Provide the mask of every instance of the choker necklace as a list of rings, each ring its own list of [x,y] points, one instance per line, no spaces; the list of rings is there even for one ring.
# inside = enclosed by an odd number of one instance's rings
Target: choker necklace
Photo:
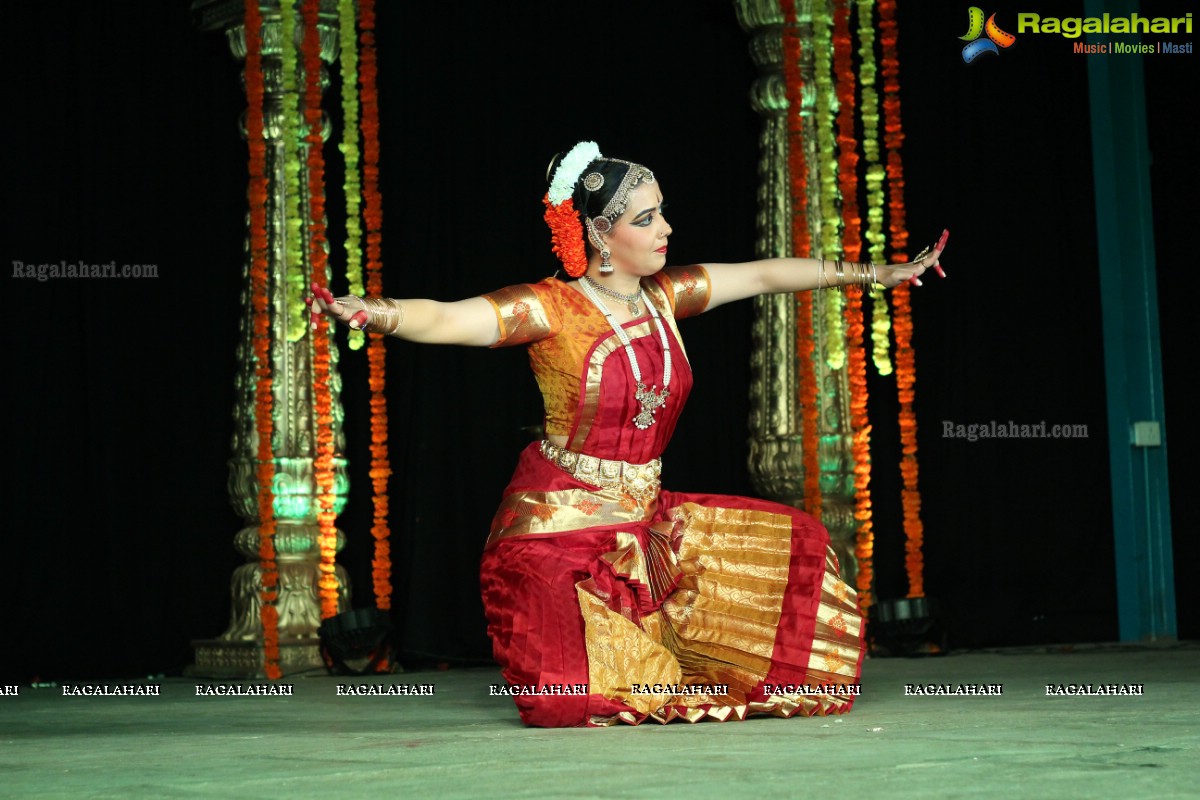
[[[622,294],[596,281],[589,276],[585,275],[581,278],[587,285],[603,294],[626,303],[630,313],[633,316],[639,316],[640,312],[638,304],[641,297],[641,289],[629,295]]]
[[[634,416],[633,423],[639,430],[645,430],[656,422],[654,415],[658,409],[664,405],[668,396],[672,370],[672,361],[670,348],[666,332],[657,309],[645,295],[644,290],[639,290],[638,295],[649,311],[654,320],[662,343],[664,366],[662,391],[657,393],[656,388],[647,388],[642,379],[641,371],[630,339],[624,328],[615,322],[610,311],[604,304],[596,292],[596,288],[605,288],[598,286],[585,275],[580,284],[589,298],[603,313],[624,347],[636,382],[635,399],[640,405],[641,411]],[[621,299],[625,299],[625,295],[618,295]]]

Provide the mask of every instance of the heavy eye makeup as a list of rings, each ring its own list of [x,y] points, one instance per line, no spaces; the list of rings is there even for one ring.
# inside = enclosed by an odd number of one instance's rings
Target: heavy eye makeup
[[[654,220],[655,210],[646,210],[638,217],[631,221],[631,225],[639,227],[646,227]],[[667,206],[667,202],[661,202],[656,210],[659,215],[663,213]]]

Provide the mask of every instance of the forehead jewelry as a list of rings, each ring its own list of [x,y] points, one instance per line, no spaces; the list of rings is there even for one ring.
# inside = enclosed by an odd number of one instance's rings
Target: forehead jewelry
[[[654,415],[665,403],[669,394],[669,387],[672,371],[671,352],[666,332],[657,309],[645,294],[644,289],[640,291],[642,301],[650,311],[658,331],[662,346],[664,367],[663,376],[663,387],[661,391],[656,391],[657,387],[649,388],[645,385],[637,358],[627,332],[613,318],[612,313],[605,305],[596,292],[591,281],[585,280],[580,283],[589,298],[604,315],[625,349],[636,384],[634,398],[641,409],[633,418],[634,425],[640,430],[644,430],[652,426],[656,421]]]
[[[627,169],[612,197],[606,205],[600,215],[591,218],[592,226],[600,233],[607,233],[611,228],[613,223],[627,208],[630,194],[638,183],[655,183],[654,173],[643,165],[617,159],[603,159],[608,162],[626,165]],[[604,178],[598,173],[590,173],[584,180],[584,187],[588,188],[587,183],[594,175],[599,181],[598,188],[603,186]]]

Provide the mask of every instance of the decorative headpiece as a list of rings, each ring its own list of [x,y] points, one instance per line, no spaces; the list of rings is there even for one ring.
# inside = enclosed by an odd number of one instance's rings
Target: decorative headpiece
[[[626,165],[626,172],[613,195],[599,216],[590,218],[591,227],[598,233],[607,233],[616,219],[627,210],[630,192],[640,183],[653,183],[655,179],[654,173],[643,165],[617,159],[602,159],[607,162]],[[590,191],[596,191],[604,185],[604,177],[599,173],[591,173],[584,178],[584,186]],[[588,182],[597,183],[597,189],[592,189]]]
[[[605,184],[605,177],[598,172],[583,173],[589,165],[598,160],[627,165],[627,170],[613,195],[600,215],[586,219],[589,236],[596,245],[600,233],[608,232],[617,218],[626,210],[631,192],[639,182],[652,183],[655,179],[653,172],[644,166],[623,160],[603,158],[597,144],[591,140],[579,143],[548,169],[549,190],[543,201],[546,206],[545,219],[552,232],[552,250],[558,255],[570,277],[580,277],[586,272],[587,264],[583,225],[573,201],[575,187],[582,177],[583,186],[590,194],[599,191]],[[601,241],[597,246],[603,250]]]

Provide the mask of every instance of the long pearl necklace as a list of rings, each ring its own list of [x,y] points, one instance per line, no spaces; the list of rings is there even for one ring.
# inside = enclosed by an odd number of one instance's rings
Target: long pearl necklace
[[[603,302],[589,281],[585,280],[580,283],[589,298],[604,315],[624,347],[636,382],[635,399],[640,405],[641,411],[634,416],[633,423],[638,429],[645,430],[656,422],[654,415],[658,409],[664,405],[668,396],[672,370],[672,358],[666,331],[656,307],[645,294],[644,290],[639,290],[640,298],[650,312],[658,331],[662,345],[664,362],[663,385],[661,392],[656,392],[657,387],[648,388],[643,381],[641,370],[629,337],[623,327],[616,323],[611,312]]]

